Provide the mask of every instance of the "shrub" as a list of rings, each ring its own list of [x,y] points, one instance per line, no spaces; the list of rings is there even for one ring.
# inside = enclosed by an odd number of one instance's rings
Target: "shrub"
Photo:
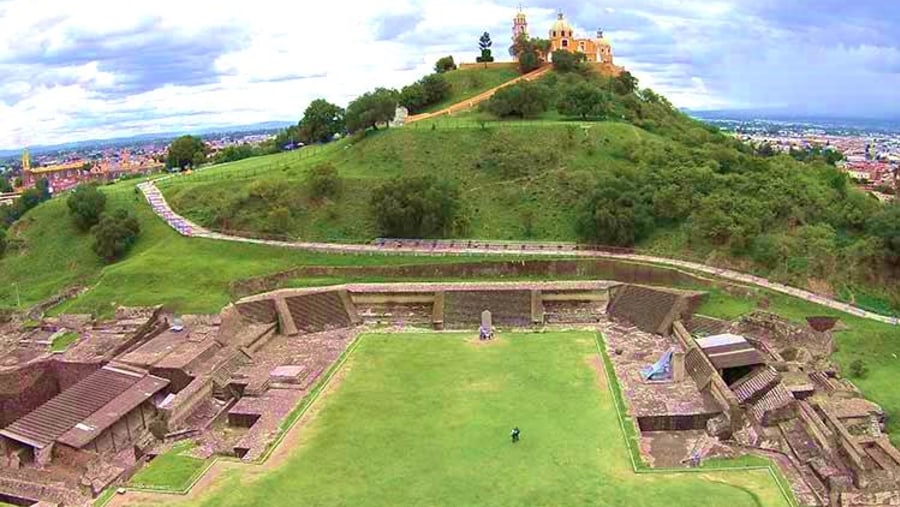
[[[93,249],[95,253],[107,262],[113,262],[121,258],[135,242],[140,232],[140,225],[136,218],[126,210],[119,209],[112,213],[103,215],[98,224],[91,229],[94,239]]]
[[[106,205],[106,196],[98,190],[96,186],[89,184],[79,184],[69,196],[67,200],[67,204],[70,214],[73,218],[77,227],[83,231],[88,231],[92,227],[98,223]]]
[[[326,163],[315,166],[311,169],[307,176],[306,182],[310,190],[311,197],[319,199],[326,198],[333,198],[340,194],[342,186],[342,182],[335,167],[331,163]]]
[[[269,211],[267,215],[266,230],[269,232],[279,234],[285,234],[290,230],[291,220],[291,213],[286,207],[280,206]]]
[[[860,359],[856,359],[851,362],[849,366],[849,370],[850,376],[856,378],[861,379],[866,377],[868,373],[868,368],[864,361]]]
[[[524,82],[519,84],[506,87],[499,90],[486,102],[485,109],[492,114],[501,118],[514,117],[527,118],[536,117],[547,110],[550,97],[550,91],[545,85],[538,83]]]
[[[435,65],[435,72],[442,73],[453,70],[456,70],[457,66],[455,63],[452,55],[443,57],[438,60]]]
[[[6,230],[4,228],[0,227],[0,256],[1,258],[4,254],[6,250],[7,246],[6,234]]]
[[[599,184],[582,206],[578,222],[579,233],[583,239],[603,245],[620,246],[631,246],[644,237],[653,225],[653,217],[651,209],[631,182],[623,179],[608,179]]]
[[[431,176],[404,176],[390,180],[374,191],[371,202],[371,211],[381,234],[388,237],[418,238],[441,237],[450,234],[460,208],[460,197],[458,188],[450,183]]]
[[[587,59],[585,54],[580,52],[573,53],[563,49],[558,49],[552,53],[551,59],[554,70],[561,73],[574,72],[581,72],[585,68],[584,63]]]

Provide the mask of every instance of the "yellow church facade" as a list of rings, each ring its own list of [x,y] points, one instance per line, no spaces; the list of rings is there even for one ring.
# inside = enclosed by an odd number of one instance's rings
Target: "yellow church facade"
[[[552,53],[558,50],[563,50],[573,53],[583,53],[587,62],[594,64],[605,74],[619,75],[624,69],[615,65],[612,48],[610,43],[601,30],[598,30],[594,38],[579,37],[565,18],[564,14],[560,12],[548,32],[548,38],[550,42],[549,54],[544,58],[549,62],[552,58]],[[525,14],[520,10],[513,19],[513,41],[522,34],[528,35],[528,26]]]

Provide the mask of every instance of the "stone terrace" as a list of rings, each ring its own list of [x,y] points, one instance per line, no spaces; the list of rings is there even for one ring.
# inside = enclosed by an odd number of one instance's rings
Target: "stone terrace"
[[[704,418],[721,412],[717,404],[707,395],[702,393],[694,382],[687,375],[682,382],[645,382],[641,377],[639,370],[654,363],[668,350],[683,351],[675,338],[649,334],[633,327],[603,319],[599,326],[604,335],[608,351],[629,407],[629,414],[636,418],[659,416],[680,416],[685,417],[698,416]]]
[[[229,411],[229,420],[249,421],[251,425],[245,434],[237,433],[239,440],[230,439],[221,434],[211,435],[220,451],[227,452],[234,448],[244,460],[253,460],[261,455],[285,416],[289,413],[347,348],[360,330],[350,328],[292,337],[280,335],[274,337],[260,350],[254,354],[252,360],[236,372],[233,382],[245,386],[244,395]],[[295,379],[286,379],[272,372],[288,370],[283,366],[294,366],[298,374]]]

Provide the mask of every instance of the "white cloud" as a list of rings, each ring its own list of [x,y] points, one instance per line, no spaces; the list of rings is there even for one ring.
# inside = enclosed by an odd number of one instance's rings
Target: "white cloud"
[[[400,87],[428,72],[436,58],[452,53],[459,62],[475,59],[477,35],[486,30],[493,34],[495,55],[505,59],[515,5],[511,2],[468,0],[418,0],[315,2],[153,0],[149,2],[114,2],[110,0],[0,0],[0,149],[145,132],[278,120],[296,121],[310,100],[320,96],[341,104],[376,86]],[[796,103],[815,79],[826,84],[808,93],[818,102],[834,101],[843,87],[856,85],[854,91],[878,81],[888,83],[859,102],[873,103],[897,97],[887,86],[895,82],[870,69],[900,67],[898,49],[877,44],[847,44],[826,38],[835,28],[817,25],[814,15],[800,31],[794,18],[779,24],[768,18],[784,11],[780,4],[761,3],[770,13],[756,12],[744,1],[674,0],[608,0],[601,6],[572,3],[569,19],[580,33],[591,34],[598,24],[605,28],[622,63],[640,78],[642,86],[654,87],[681,107],[708,108]],[[544,37],[557,7],[526,7],[532,34]],[[867,26],[845,16],[847,38],[866,38]]]

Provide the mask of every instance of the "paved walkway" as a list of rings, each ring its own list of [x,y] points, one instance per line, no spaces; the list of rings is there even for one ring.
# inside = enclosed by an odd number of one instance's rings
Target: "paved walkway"
[[[173,211],[152,180],[138,185],[156,214],[180,234],[185,236],[289,248],[308,251],[349,254],[459,255],[473,254],[486,255],[511,255],[540,257],[559,256],[618,259],[680,268],[710,275],[740,283],[760,287],[806,300],[859,317],[898,326],[898,318],[885,316],[800,289],[771,281],[757,276],[689,261],[640,254],[578,249],[575,243],[531,243],[451,241],[391,241],[372,244],[345,244],[267,240],[233,236],[210,231],[193,223]]]

